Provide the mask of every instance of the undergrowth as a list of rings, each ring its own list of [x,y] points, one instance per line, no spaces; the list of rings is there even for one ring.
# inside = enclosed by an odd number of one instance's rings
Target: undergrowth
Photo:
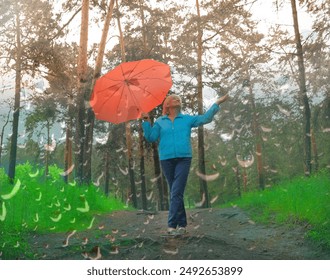
[[[235,205],[247,210],[251,213],[253,218],[257,221],[266,223],[271,222],[291,224],[305,224],[309,229],[308,236],[319,243],[323,244],[325,247],[330,248],[330,175],[328,171],[324,171],[310,177],[305,177],[295,178],[291,180],[261,191],[246,193],[239,199],[231,202],[225,206]]]
[[[93,185],[87,186],[78,186],[73,183],[66,184],[61,175],[64,171],[54,166],[50,167],[49,177],[45,178],[43,169],[38,169],[27,163],[16,167],[16,179],[14,185],[8,184],[8,179],[3,169],[0,170],[0,259],[27,258],[33,257],[28,255],[28,245],[25,239],[26,235],[30,233],[55,232],[66,232],[74,230],[78,231],[83,230],[90,229],[93,225],[96,215],[126,208],[122,202],[116,199],[106,197],[101,190]]]

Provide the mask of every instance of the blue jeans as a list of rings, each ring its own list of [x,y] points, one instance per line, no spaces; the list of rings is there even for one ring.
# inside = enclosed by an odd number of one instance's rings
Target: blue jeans
[[[169,187],[170,193],[170,204],[168,218],[168,227],[175,228],[178,226],[181,227],[186,227],[187,221],[185,209],[184,204],[184,194],[185,188],[187,181],[191,163],[192,157],[186,157],[184,158],[176,158],[165,160],[161,160],[161,164],[163,172],[165,176]]]

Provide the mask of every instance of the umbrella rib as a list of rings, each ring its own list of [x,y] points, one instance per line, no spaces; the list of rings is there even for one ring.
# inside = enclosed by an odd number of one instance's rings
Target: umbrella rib
[[[136,68],[141,62],[143,60],[141,60],[137,61],[137,62],[134,66],[131,72],[130,73],[130,74],[133,73],[133,72]],[[123,77],[126,79],[126,77],[124,75],[122,64],[120,64],[120,65],[122,72]],[[132,77],[128,76],[127,79],[130,79]]]
[[[122,87],[122,89],[119,100],[118,105],[118,107],[121,102],[125,87]],[[118,114],[117,113],[115,114],[117,118],[117,123],[118,121]]]
[[[130,79],[143,72],[150,69],[157,67],[163,67],[166,65],[153,65],[148,68],[144,69],[141,71],[137,73],[133,73],[135,74],[132,76],[125,77],[124,74],[123,68],[122,64],[119,64],[120,68],[122,72],[122,74],[125,79]],[[138,65],[142,62],[143,62],[143,60],[139,60],[134,66],[131,72],[129,73],[132,74]]]
[[[104,102],[102,104],[100,108],[101,111],[102,109],[107,102],[107,101],[113,97],[113,95],[117,93],[122,87],[118,87],[120,88],[116,88],[118,89],[116,90],[110,95],[106,97]],[[108,88],[106,89],[105,89],[101,91],[98,92],[107,91],[105,90],[110,89]]]
[[[144,79],[139,79],[142,80],[159,80],[163,82],[165,82],[169,84],[171,84],[171,82],[164,80],[160,78],[146,78]],[[145,90],[145,89],[138,86],[136,87],[140,87],[139,88],[146,91],[152,95],[153,95],[152,92],[148,91],[149,90]],[[160,102],[163,100],[159,100]]]
[[[151,92],[145,89],[146,88],[142,88],[139,86],[135,86],[137,87],[141,89],[141,90],[146,92],[150,94],[151,95],[160,102],[162,102],[162,99],[160,99]],[[134,96],[135,99],[134,93],[133,95],[130,89],[129,90],[132,96]]]
[[[140,108],[140,105],[137,99],[136,98],[136,97],[133,93],[129,87],[128,88],[128,89],[130,93],[130,94],[133,98],[131,99],[134,100],[134,104],[135,104],[137,108]]]
[[[136,76],[136,75],[140,75],[139,74],[144,72],[150,69],[157,67],[164,67],[164,65],[152,65],[154,66],[150,66],[149,68],[146,68],[140,71],[141,72],[134,73],[135,74],[131,77],[128,78],[132,78]],[[138,64],[133,68],[135,69]],[[131,72],[132,74],[133,72],[134,71]]]
[[[117,92],[118,89],[119,89],[123,86],[121,84],[120,86],[121,83],[118,83],[118,84],[117,84],[110,86],[98,91],[100,93],[116,87],[117,87],[117,89],[115,92],[114,90],[113,94]],[[118,85],[119,84],[119,87],[118,86]]]

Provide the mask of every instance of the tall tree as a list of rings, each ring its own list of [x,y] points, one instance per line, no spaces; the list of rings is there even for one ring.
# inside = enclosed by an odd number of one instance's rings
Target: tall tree
[[[50,63],[47,64],[48,72],[46,78],[49,84],[49,89],[47,90],[55,96],[56,101],[62,109],[60,112],[63,117],[65,125],[65,136],[64,159],[64,181],[68,182],[71,180],[73,172],[73,129],[75,116],[74,103],[74,99],[76,94],[77,76],[77,63],[76,58],[78,49],[75,43],[71,46],[64,44],[54,44],[50,53]]]
[[[20,95],[21,89],[22,67],[22,50],[21,33],[20,10],[18,1],[15,1],[14,6],[14,11],[16,19],[16,46],[15,69],[15,97],[13,119],[10,154],[8,174],[10,182],[13,183],[15,176],[16,161],[17,153],[17,145],[18,131],[20,108]]]
[[[203,99],[203,90],[202,69],[202,60],[203,50],[202,33],[201,18],[199,2],[200,1],[196,0],[197,18],[197,92],[198,114],[204,114]],[[206,174],[205,161],[204,138],[204,129],[201,125],[198,129],[198,169],[201,174]],[[209,201],[209,197],[207,185],[207,181],[199,177],[200,182],[200,186],[201,196],[204,198],[202,207],[208,208],[210,204]]]
[[[31,103],[34,108],[27,116],[25,122],[26,131],[32,134],[35,132],[35,128],[41,123],[41,129],[46,129],[46,144],[44,144],[45,162],[44,161],[45,167],[45,176],[48,176],[49,170],[50,154],[55,151],[56,143],[55,139],[51,139],[50,131],[56,120],[58,112],[56,107],[57,107],[54,96],[48,93],[44,93],[43,95],[37,96],[33,98]]]
[[[88,74],[88,66],[87,62],[88,56],[88,38],[89,16],[89,0],[82,0],[81,19],[80,38],[78,58],[77,71],[77,98],[76,102],[77,106],[76,114],[76,124],[75,147],[75,157],[76,177],[79,184],[83,183],[84,146],[85,136],[85,94],[87,90]]]
[[[1,126],[0,142],[0,168],[2,165],[2,156],[4,140],[5,129],[9,122],[11,111],[12,110],[9,110],[7,115],[5,119],[5,121],[2,127]]]
[[[1,8],[1,17],[2,23],[1,28],[1,36],[7,39],[1,41],[1,51],[6,54],[6,64],[5,68],[13,69],[15,73],[15,97],[13,115],[13,121],[8,172],[9,180],[13,183],[15,176],[15,170],[17,154],[17,140],[18,134],[21,102],[20,97],[22,85],[22,77],[23,73],[34,74],[40,69],[41,63],[44,59],[45,50],[41,47],[46,44],[50,44],[51,41],[58,32],[58,27],[52,13],[52,6],[47,2],[39,0],[28,1],[26,0],[17,0],[13,1],[2,1],[5,8]]]
[[[91,108],[87,108],[86,127],[86,139],[84,145],[85,145],[84,150],[84,183],[88,184],[91,182],[92,174],[92,160],[93,138],[94,126],[95,116]],[[110,0],[107,10],[103,28],[102,35],[100,41],[93,76],[91,86],[89,93],[93,92],[93,88],[97,79],[101,76],[101,73],[106,44],[109,31],[110,24],[113,14],[114,0]],[[106,160],[110,160],[109,155],[105,157]]]
[[[139,134],[139,145],[140,167],[140,171],[141,187],[141,191],[142,209],[147,210],[148,207],[147,202],[146,188],[145,167],[145,151],[144,147],[145,141],[143,135],[142,124],[142,120],[139,120],[138,132]],[[140,15],[142,26],[143,49],[143,54],[144,52],[143,58],[147,58],[148,56],[148,50],[147,39],[146,28],[144,11],[143,4],[144,0],[139,0],[139,7]]]
[[[303,133],[304,141],[304,151],[305,159],[304,157],[305,170],[305,174],[309,176],[312,172],[311,157],[311,113],[308,96],[307,95],[306,78],[303,49],[301,39],[301,35],[299,29],[298,15],[297,12],[296,0],[291,0],[292,13],[294,26],[295,38],[298,62],[299,87],[299,93],[302,105],[303,105],[304,129]]]
[[[307,39],[304,46],[304,53],[307,60],[307,69],[306,74],[309,85],[314,97],[315,96],[322,99],[322,101],[314,110],[312,125],[312,131],[313,161],[315,166],[315,170],[322,166],[322,162],[326,165],[330,164],[329,156],[326,161],[317,155],[321,153],[329,154],[329,149],[323,139],[325,139],[327,134],[327,130],[330,126],[330,83],[329,85],[330,75],[329,69],[330,61],[330,42],[329,38],[330,22],[330,5],[329,1],[323,0],[321,1],[306,1],[308,11],[313,14],[315,19],[313,23],[313,33]]]
[[[128,167],[128,171],[130,183],[130,194],[133,204],[134,207],[137,208],[137,199],[134,169],[133,168],[133,160],[132,147],[132,143],[131,126],[129,121],[125,123],[125,127],[126,143],[127,149]],[[121,26],[120,17],[120,15],[117,19],[119,33],[120,39],[121,54],[122,62],[126,62],[126,57],[125,44],[124,37]],[[116,0],[116,5],[119,10],[118,1],[119,0]]]

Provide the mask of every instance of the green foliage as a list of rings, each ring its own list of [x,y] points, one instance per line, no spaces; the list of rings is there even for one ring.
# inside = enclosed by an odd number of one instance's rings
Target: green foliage
[[[232,205],[236,205],[242,208],[247,209],[252,213],[254,220],[262,222],[268,222],[270,221],[280,223],[301,224],[308,225],[311,229],[308,235],[312,238],[322,243],[326,246],[330,248],[330,179],[329,172],[323,171],[309,178],[305,177],[299,177],[260,192],[252,192],[244,194],[242,198],[230,203]]]
[[[9,258],[18,257],[27,251],[28,244],[24,241],[26,233],[39,232],[63,232],[75,230],[85,230],[91,228],[95,220],[96,215],[100,213],[108,213],[114,210],[125,208],[124,204],[112,198],[106,197],[99,189],[92,185],[79,187],[75,185],[65,184],[61,176],[62,170],[55,166],[50,166],[49,171],[49,176],[45,177],[43,169],[39,169],[28,163],[17,166],[17,178],[14,186],[7,183],[2,183],[8,181],[4,171],[0,168],[0,180],[1,184],[0,195],[0,244],[2,244],[2,258]]]

